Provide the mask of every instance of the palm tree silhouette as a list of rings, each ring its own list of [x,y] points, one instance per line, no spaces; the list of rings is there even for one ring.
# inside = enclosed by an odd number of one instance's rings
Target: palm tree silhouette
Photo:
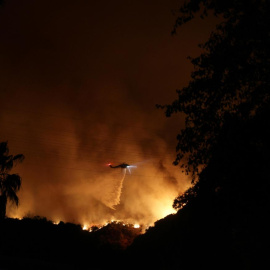
[[[9,200],[13,203],[15,203],[17,207],[18,206],[19,200],[17,193],[19,190],[21,186],[21,177],[17,174],[10,174],[10,172],[15,164],[16,162],[20,162],[24,159],[24,155],[20,154],[13,156],[14,155],[9,155],[9,149],[7,143],[8,142],[1,142],[0,145],[0,220],[4,219],[6,215],[6,211],[7,201]]]

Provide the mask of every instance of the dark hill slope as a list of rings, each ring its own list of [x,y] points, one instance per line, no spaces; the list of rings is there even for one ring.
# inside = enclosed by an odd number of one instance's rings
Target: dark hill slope
[[[111,223],[104,227],[91,232],[82,230],[81,226],[76,224],[60,222],[57,226],[43,218],[25,218],[21,220],[13,219],[5,219],[0,225],[0,269],[102,269],[110,266],[118,257],[121,253],[133,240],[140,233],[140,229],[135,229],[130,225],[123,226],[121,223]]]

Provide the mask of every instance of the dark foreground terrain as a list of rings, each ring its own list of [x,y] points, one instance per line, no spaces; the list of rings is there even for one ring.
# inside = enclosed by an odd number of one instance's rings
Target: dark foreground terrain
[[[130,245],[134,238],[141,233],[141,229],[136,229],[131,225],[124,225],[121,223],[111,223],[100,229],[94,227],[92,232],[86,231],[79,225],[60,222],[57,226],[44,218],[36,217],[34,218],[25,218],[21,220],[6,218],[0,225],[0,269],[96,269],[100,269],[115,264],[115,261],[129,244]]]

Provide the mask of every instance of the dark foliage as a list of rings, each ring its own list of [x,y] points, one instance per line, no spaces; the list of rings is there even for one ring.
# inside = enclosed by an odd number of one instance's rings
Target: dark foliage
[[[82,225],[60,222],[57,226],[45,218],[39,217],[25,218],[21,220],[7,218],[0,224],[0,268],[9,269],[104,269],[116,263],[123,250],[130,244],[137,235],[141,233],[140,229],[135,229],[131,226],[125,226],[119,223],[111,223],[101,229],[90,232],[82,230]]]
[[[174,205],[178,212],[159,221],[143,235],[137,237],[125,253],[127,261],[134,261],[133,269],[176,269],[264,269],[268,264],[269,226],[268,215],[270,200],[268,194],[270,182],[269,174],[270,128],[269,84],[270,62],[270,23],[269,18],[270,2],[262,0],[236,0],[232,1],[212,0],[190,0],[182,7],[174,30],[194,17],[195,13],[200,12],[204,18],[209,11],[225,19],[212,34],[209,40],[203,45],[204,53],[198,57],[191,60],[195,68],[188,86],[178,91],[178,99],[170,105],[158,106],[166,109],[166,116],[179,112],[186,113],[186,126],[178,136],[177,156],[174,164],[182,163],[187,173],[193,173],[193,186],[175,200]]]
[[[1,142],[0,145],[0,222],[5,218],[6,214],[6,207],[8,200],[9,200],[14,203],[18,206],[19,200],[17,193],[20,189],[21,185],[21,177],[17,174],[10,174],[10,172],[15,164],[18,162],[20,162],[24,159],[24,155],[20,154],[14,156],[9,154],[9,149],[7,143],[8,142]]]
[[[201,16],[206,16],[209,11],[223,18],[223,22],[219,24],[206,43],[200,46],[205,50],[199,57],[191,59],[194,68],[189,85],[178,91],[178,98],[171,105],[157,106],[165,108],[167,116],[182,111],[186,116],[185,127],[178,136],[177,155],[175,165],[180,163],[187,173],[197,174],[201,166],[207,165],[211,157],[213,148],[217,142],[217,138],[228,115],[235,116],[244,120],[254,115],[259,108],[269,106],[269,90],[270,82],[269,78],[270,64],[270,19],[269,15],[270,7],[270,2],[262,0],[255,1],[236,0],[232,1],[212,0],[190,0],[179,10],[180,14],[175,27],[181,25],[194,17],[195,13],[201,11]]]

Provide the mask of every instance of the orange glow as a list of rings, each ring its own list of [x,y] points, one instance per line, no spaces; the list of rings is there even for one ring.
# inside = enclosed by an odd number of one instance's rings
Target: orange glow
[[[182,178],[177,179],[179,172],[177,168],[167,174],[159,171],[159,167],[154,163],[146,163],[146,165],[140,165],[135,172],[127,173],[123,170],[104,170],[100,177],[97,174],[97,179],[92,180],[79,173],[72,176],[79,181],[71,181],[62,186],[60,192],[70,199],[66,205],[49,203],[55,199],[49,200],[38,200],[47,202],[46,206],[42,205],[36,204],[34,199],[29,200],[34,193],[23,193],[27,188],[27,181],[24,189],[20,193],[20,204],[18,208],[11,205],[7,208],[7,215],[12,218],[33,217],[37,216],[44,217],[56,224],[60,222],[69,222],[77,224],[82,224],[82,229],[91,231],[91,226],[98,228],[105,226],[112,222],[120,223],[124,226],[133,226],[138,223],[143,228],[154,225],[156,221],[176,212],[172,207],[173,201],[178,195],[189,187],[188,181]],[[115,207],[111,208],[114,203],[117,203]],[[51,191],[50,196],[55,196]],[[166,179],[174,179],[171,182]]]
[[[110,27],[98,13],[89,16],[84,20],[68,20],[66,14],[70,14],[70,5],[56,6],[53,13],[63,15],[59,21],[55,15],[49,25],[45,13],[51,12],[49,5],[37,9],[41,11],[38,19],[44,29],[39,33],[42,39],[56,41],[44,54],[43,45],[32,42],[33,36],[27,27],[17,27],[18,23],[9,24],[8,12],[1,13],[1,36],[0,49],[6,53],[1,55],[1,85],[1,100],[5,106],[1,106],[0,133],[1,140],[9,142],[11,154],[24,154],[26,158],[24,162],[15,167],[13,173],[18,173],[22,178],[22,187],[18,193],[20,207],[16,208],[8,202],[7,217],[18,218],[40,216],[52,221],[56,226],[60,221],[78,224],[85,230],[91,230],[91,224],[105,225],[111,220],[123,222],[123,226],[138,224],[142,227],[151,226],[158,220],[176,211],[172,207],[174,199],[189,187],[190,179],[177,167],[171,164],[175,158],[176,135],[184,124],[184,119],[176,117],[168,119],[161,110],[155,110],[155,104],[165,104],[174,99],[176,86],[185,85],[189,80],[189,69],[184,64],[179,75],[179,63],[189,55],[200,51],[194,38],[188,30],[182,39],[193,44],[187,51],[183,50],[175,58],[175,48],[178,52],[183,40],[174,39],[173,43],[162,31],[153,30],[154,38],[146,40],[154,50],[137,50],[137,44],[145,44],[145,37],[149,37],[149,28],[156,25],[156,19],[148,16],[154,7],[156,15],[171,8],[169,1],[159,1],[164,4],[153,5],[145,5],[143,1],[133,1],[140,12],[146,8],[147,12],[142,12],[143,19],[138,21],[135,16],[129,16],[130,23],[138,25],[143,32],[135,33],[136,45],[133,41],[134,33],[128,30],[128,24],[119,25],[119,31],[108,31],[109,39],[113,39],[109,47],[104,45],[108,39],[100,29]],[[36,5],[15,5],[9,5],[9,11],[20,16],[13,18],[28,26],[28,20],[36,18]],[[28,54],[9,46],[10,34],[18,32],[18,36],[24,37],[25,48],[35,53]],[[163,22],[159,21],[169,33],[174,19],[168,11]],[[91,1],[84,1],[75,14],[82,14],[91,8]],[[130,164],[136,168],[114,170],[107,166],[115,164]],[[115,12],[108,11],[108,21],[118,21],[119,16],[117,7]],[[95,33],[101,33],[94,41],[84,35],[89,29]],[[95,1],[100,10],[107,7],[100,1]],[[134,65],[130,65],[126,59],[134,59]],[[116,51],[123,51],[123,57],[119,57]],[[81,29],[70,34],[70,25],[72,29]],[[60,28],[63,38],[58,38]],[[14,80],[14,74],[18,74],[18,79]],[[22,16],[26,12],[31,17]],[[7,23],[11,28],[6,30]],[[18,53],[20,57],[15,56],[14,52]],[[10,65],[10,59],[15,62]],[[41,1],[27,1],[32,3]],[[14,42],[14,46],[21,46]],[[53,29],[50,25],[56,25]]]
[[[164,206],[161,210],[160,208],[160,213],[161,217],[166,217],[167,215],[174,214],[177,212],[172,206]]]

